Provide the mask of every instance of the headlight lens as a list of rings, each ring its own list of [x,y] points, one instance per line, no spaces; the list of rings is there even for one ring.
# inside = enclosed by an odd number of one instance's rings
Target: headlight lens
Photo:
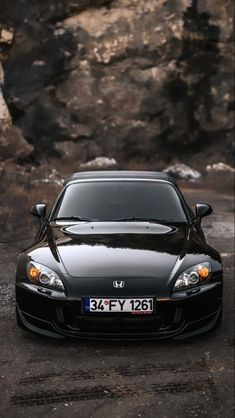
[[[27,266],[27,273],[29,280],[38,285],[42,285],[51,288],[62,291],[65,291],[64,286],[61,280],[57,274],[52,270],[38,263],[34,262],[29,262]]]
[[[196,265],[182,273],[177,280],[174,286],[173,291],[180,290],[185,288],[203,284],[209,280],[211,276],[211,266],[209,262],[203,262],[201,263]]]

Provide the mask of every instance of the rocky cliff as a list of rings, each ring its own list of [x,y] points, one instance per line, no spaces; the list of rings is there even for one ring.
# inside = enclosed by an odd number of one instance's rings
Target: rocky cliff
[[[52,156],[83,162],[101,155],[112,157],[123,163],[133,160],[153,161],[178,159],[186,161],[191,159],[195,166],[204,155],[212,163],[218,161],[218,157],[225,162],[231,162],[234,120],[233,73],[233,4],[232,0],[80,0],[22,0],[17,3],[13,0],[0,0],[0,55],[5,75],[5,80],[2,89],[14,126],[13,133],[0,133],[6,139],[0,141],[0,158],[26,159],[29,155]],[[17,154],[17,143],[22,152]],[[10,145],[6,153],[7,140]],[[13,141],[16,147],[11,147]]]

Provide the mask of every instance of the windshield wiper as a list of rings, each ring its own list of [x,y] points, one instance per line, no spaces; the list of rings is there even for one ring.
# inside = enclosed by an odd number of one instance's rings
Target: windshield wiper
[[[97,219],[93,219],[85,217],[75,216],[70,216],[68,217],[61,217],[53,218],[52,221],[83,221],[94,222],[99,220]]]
[[[126,221],[134,221],[139,222],[137,221],[150,222],[154,222],[158,223],[167,222],[166,220],[162,220],[154,218],[144,217],[138,217],[132,216],[134,217],[126,217],[113,219],[113,221],[121,222],[121,221],[125,222]]]

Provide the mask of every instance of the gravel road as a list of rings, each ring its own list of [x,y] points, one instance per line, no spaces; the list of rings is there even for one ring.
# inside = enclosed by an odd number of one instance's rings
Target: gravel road
[[[221,328],[212,333],[182,342],[170,341],[165,342],[87,342],[74,340],[56,341],[24,332],[16,327],[14,312],[14,278],[16,255],[26,243],[22,241],[13,243],[0,244],[0,337],[0,418],[35,418],[39,417],[62,418],[80,418],[175,417],[233,417],[234,345],[233,317],[234,309],[234,247],[233,196],[229,194],[219,194],[212,190],[196,189],[187,187],[183,190],[189,202],[204,201],[211,203],[214,208],[214,214],[203,221],[209,243],[221,252],[224,265],[224,320]]]

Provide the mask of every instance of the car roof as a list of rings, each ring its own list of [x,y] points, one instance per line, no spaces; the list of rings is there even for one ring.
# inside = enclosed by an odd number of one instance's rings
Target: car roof
[[[163,172],[149,171],[126,171],[122,170],[110,171],[97,171],[77,172],[65,180],[64,184],[65,186],[74,181],[78,180],[107,179],[113,179],[117,178],[133,179],[137,178],[140,179],[147,179],[162,180],[170,182],[176,185],[176,181],[172,177],[167,174]]]

